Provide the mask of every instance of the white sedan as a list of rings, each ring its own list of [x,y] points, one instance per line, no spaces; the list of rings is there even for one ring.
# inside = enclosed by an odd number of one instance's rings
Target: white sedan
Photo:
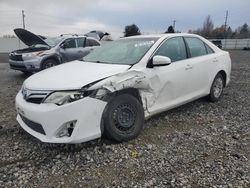
[[[231,62],[229,53],[220,49],[207,40],[199,36],[190,34],[167,34],[163,35],[134,36],[108,43],[85,57],[83,61],[76,61],[51,68],[40,72],[28,78],[24,83],[21,90],[16,97],[17,120],[24,130],[44,142],[55,143],[79,143],[98,138],[103,134],[114,140],[121,142],[130,140],[138,136],[143,127],[144,119],[167,110],[202,97],[207,96],[210,101],[214,102],[220,99],[224,88],[230,82]]]

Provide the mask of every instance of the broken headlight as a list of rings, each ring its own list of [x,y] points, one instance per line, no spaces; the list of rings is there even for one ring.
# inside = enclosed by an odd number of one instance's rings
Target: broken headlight
[[[92,98],[101,99],[108,93],[110,92],[106,89],[102,88],[99,89],[94,90],[90,90],[68,91],[61,91],[55,92],[49,95],[43,102],[44,103],[53,103],[58,105],[62,105],[76,101],[88,96]]]
[[[105,97],[109,92],[110,94],[110,91],[104,88],[101,88],[94,90],[90,96],[90,97],[98,99],[103,99],[103,97]]]
[[[58,105],[62,105],[76,101],[85,97],[83,92],[81,91],[66,91],[62,92],[55,92],[48,96],[43,102],[44,103],[53,103]]]

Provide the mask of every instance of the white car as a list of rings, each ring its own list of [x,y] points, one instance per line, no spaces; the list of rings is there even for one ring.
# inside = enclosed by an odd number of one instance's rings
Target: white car
[[[143,127],[144,119],[167,110],[202,97],[207,96],[212,102],[216,101],[221,97],[224,87],[230,82],[231,60],[228,52],[223,51],[207,40],[199,36],[190,34],[165,34],[161,35],[135,36],[108,43],[85,57],[83,61],[76,61],[51,68],[40,72],[28,78],[24,83],[21,90],[16,97],[17,122],[30,134],[44,142],[55,143],[80,143],[101,137],[103,133],[110,138],[120,142],[129,140],[138,136]]]

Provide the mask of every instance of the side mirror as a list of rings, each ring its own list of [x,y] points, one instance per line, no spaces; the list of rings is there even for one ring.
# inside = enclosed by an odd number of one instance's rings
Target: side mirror
[[[59,46],[63,49],[66,49],[67,47],[68,46],[64,43]]]
[[[156,55],[156,56],[153,57],[153,66],[162,66],[171,64],[171,59],[168,57]]]

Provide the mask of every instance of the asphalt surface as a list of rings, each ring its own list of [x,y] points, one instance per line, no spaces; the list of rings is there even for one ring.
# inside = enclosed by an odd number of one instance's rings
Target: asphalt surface
[[[0,53],[0,63],[8,63],[8,59],[9,55],[8,53]]]

